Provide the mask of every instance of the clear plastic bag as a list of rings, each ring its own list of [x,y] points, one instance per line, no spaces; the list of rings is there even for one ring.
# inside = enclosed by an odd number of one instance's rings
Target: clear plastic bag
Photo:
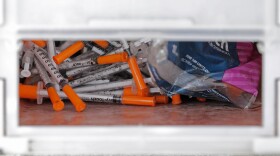
[[[258,52],[254,44],[249,42],[170,42],[158,40],[153,42],[153,43],[149,50],[148,62],[148,66],[151,76],[155,82],[166,94],[170,96],[177,93],[194,97],[201,97],[226,102],[230,102],[241,108],[250,108],[258,95],[258,90],[261,73],[261,56]]]

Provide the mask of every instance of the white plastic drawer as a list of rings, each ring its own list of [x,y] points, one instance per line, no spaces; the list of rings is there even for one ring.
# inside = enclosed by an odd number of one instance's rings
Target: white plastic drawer
[[[5,79],[6,87],[4,97],[5,115],[1,114],[6,126],[1,132],[6,131],[4,138],[25,138],[28,142],[23,146],[28,146],[29,152],[45,152],[51,150],[55,153],[72,153],[71,148],[80,147],[73,153],[84,151],[88,153],[145,153],[155,153],[159,152],[164,154],[177,153],[182,154],[189,153],[223,153],[228,152],[241,153],[268,152],[266,138],[279,139],[279,120],[276,120],[279,108],[276,83],[280,76],[279,66],[280,32],[277,26],[277,13],[275,1],[253,0],[230,0],[226,1],[218,0],[177,0],[173,1],[167,0],[91,0],[62,0],[58,1],[8,0],[4,3],[3,18],[1,26],[1,9],[0,14],[0,79]],[[103,126],[98,127],[90,126],[19,126],[18,73],[18,64],[17,51],[21,39],[51,39],[55,40],[66,39],[115,39],[122,38],[133,39],[142,37],[146,37],[179,40],[195,40],[202,41],[222,39],[227,40],[250,41],[263,41],[265,45],[265,52],[263,56],[263,70],[262,85],[263,91],[262,126],[164,126],[160,127],[154,126],[117,126],[113,127]]]
[[[187,21],[191,26],[200,27],[218,27],[216,26],[223,27],[241,26],[245,27],[252,26],[262,26],[264,23],[264,0],[230,0],[226,1],[218,0],[211,0],[211,2],[204,0],[197,1],[195,0],[140,0],[120,0],[116,1],[110,0],[79,0],[43,1],[39,2],[35,0],[26,0],[22,1],[18,0],[17,7],[17,23],[21,26],[43,26],[66,27],[83,26],[102,27],[112,25],[109,27],[113,28],[121,21],[128,21],[128,25],[132,24],[136,21],[147,20],[154,24],[153,22],[160,21],[175,21],[174,25],[170,27],[176,27],[176,21]],[[126,25],[118,25],[121,27],[126,27]]]

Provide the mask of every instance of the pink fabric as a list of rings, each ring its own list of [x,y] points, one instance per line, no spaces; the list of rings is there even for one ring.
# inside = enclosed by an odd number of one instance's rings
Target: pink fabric
[[[259,83],[261,75],[262,60],[260,55],[257,50],[253,44],[254,43],[247,43],[243,42],[241,43],[237,43],[237,50],[239,58],[240,64],[240,65],[234,68],[229,69],[225,71],[222,81],[226,82],[254,95],[257,96],[258,92]]]

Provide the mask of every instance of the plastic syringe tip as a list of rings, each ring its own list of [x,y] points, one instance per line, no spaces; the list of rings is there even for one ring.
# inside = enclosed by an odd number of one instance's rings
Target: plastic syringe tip
[[[53,105],[53,109],[56,111],[60,111],[64,109],[64,104],[62,100],[61,100],[54,87],[48,87],[47,90],[49,97]]]
[[[74,106],[76,110],[76,111],[80,112],[84,110],[85,110],[86,106],[86,105],[75,92],[72,88],[72,87],[67,84],[65,85],[64,85],[62,89],[67,96],[70,100],[71,102]]]
[[[172,103],[173,105],[177,105],[182,103],[181,96],[180,94],[176,94],[172,96]]]
[[[97,58],[97,63],[100,64],[111,64],[121,62],[127,62],[128,60],[128,56],[127,52],[121,52],[123,53],[114,54],[105,56],[101,56]]]
[[[73,55],[83,48],[85,46],[83,42],[81,41],[77,41],[79,42],[76,42],[61,52],[57,55],[53,57],[54,62],[59,65],[60,64],[65,60]]]

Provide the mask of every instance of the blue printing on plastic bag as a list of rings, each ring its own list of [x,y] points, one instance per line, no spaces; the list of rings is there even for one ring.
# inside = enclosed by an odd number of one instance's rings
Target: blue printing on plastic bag
[[[217,80],[221,80],[225,70],[231,68],[235,67],[239,65],[239,61],[237,52],[236,47],[236,42],[168,42],[167,49],[168,47],[168,59],[180,68],[185,71],[191,74],[202,75],[206,75]]]

